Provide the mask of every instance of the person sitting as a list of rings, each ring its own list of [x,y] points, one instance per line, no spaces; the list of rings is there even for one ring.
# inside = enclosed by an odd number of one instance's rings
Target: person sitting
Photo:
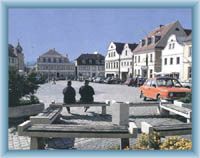
[[[80,102],[83,103],[92,103],[94,100],[93,96],[95,93],[94,94],[94,89],[90,86],[89,85],[89,81],[87,80],[85,80],[84,86],[80,87],[79,91],[80,97],[81,95]],[[87,111],[89,107],[87,106],[85,106],[85,112]]]
[[[75,97],[76,93],[74,88],[71,86],[72,82],[70,81],[68,81],[67,85],[68,86],[64,88],[63,91],[64,99],[64,103],[67,104],[75,103],[76,102]],[[68,112],[69,114],[70,112],[70,107],[66,107]]]

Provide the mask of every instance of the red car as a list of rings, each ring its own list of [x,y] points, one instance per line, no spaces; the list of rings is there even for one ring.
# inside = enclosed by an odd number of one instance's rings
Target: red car
[[[143,97],[145,101],[147,98],[159,100],[160,99],[173,100],[181,98],[184,98],[188,92],[191,92],[191,89],[185,88],[183,87],[177,79],[166,77],[158,77],[160,78],[156,78],[148,79],[140,88],[140,95],[141,99]]]

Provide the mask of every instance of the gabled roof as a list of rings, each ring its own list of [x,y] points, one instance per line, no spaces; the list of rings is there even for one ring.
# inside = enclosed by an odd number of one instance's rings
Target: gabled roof
[[[132,44],[128,43],[128,45],[132,52],[137,46],[139,45],[135,43]]]
[[[192,32],[192,30],[190,29],[184,29],[185,32],[188,37]]]
[[[147,33],[149,34],[142,39],[147,39],[148,37],[159,36],[160,36],[160,40],[159,39],[156,43],[154,43],[152,42],[151,44],[147,45],[145,45],[141,47],[140,44],[139,44],[133,52],[143,51],[148,50],[154,49],[157,45],[159,42],[168,32],[178,21],[164,25],[161,25],[149,33]]]
[[[192,33],[191,33],[185,38],[184,42],[187,42],[192,41]]]
[[[51,49],[49,50],[45,53],[40,56],[41,57],[65,57],[63,55],[59,53],[54,49]]]
[[[125,43],[116,42],[112,42],[115,44],[117,53],[120,54],[122,54],[122,51],[124,48]]]

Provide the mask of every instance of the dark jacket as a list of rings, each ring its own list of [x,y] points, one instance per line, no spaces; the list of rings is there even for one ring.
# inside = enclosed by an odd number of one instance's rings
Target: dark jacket
[[[79,89],[79,93],[81,96],[80,101],[84,103],[89,103],[94,101],[93,96],[95,93],[94,94],[94,90],[91,86],[87,85],[89,86],[83,86]]]
[[[63,89],[64,100],[64,103],[68,104],[67,103],[69,104],[70,103],[75,103],[76,102],[75,97],[76,93],[74,88],[70,86],[69,86]]]

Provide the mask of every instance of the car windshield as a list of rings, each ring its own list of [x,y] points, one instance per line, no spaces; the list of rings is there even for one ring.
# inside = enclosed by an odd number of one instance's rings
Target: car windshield
[[[161,86],[168,87],[182,87],[179,81],[175,79],[169,79],[171,78],[167,79],[169,78],[163,78],[161,79],[157,79],[157,84],[160,88]]]

